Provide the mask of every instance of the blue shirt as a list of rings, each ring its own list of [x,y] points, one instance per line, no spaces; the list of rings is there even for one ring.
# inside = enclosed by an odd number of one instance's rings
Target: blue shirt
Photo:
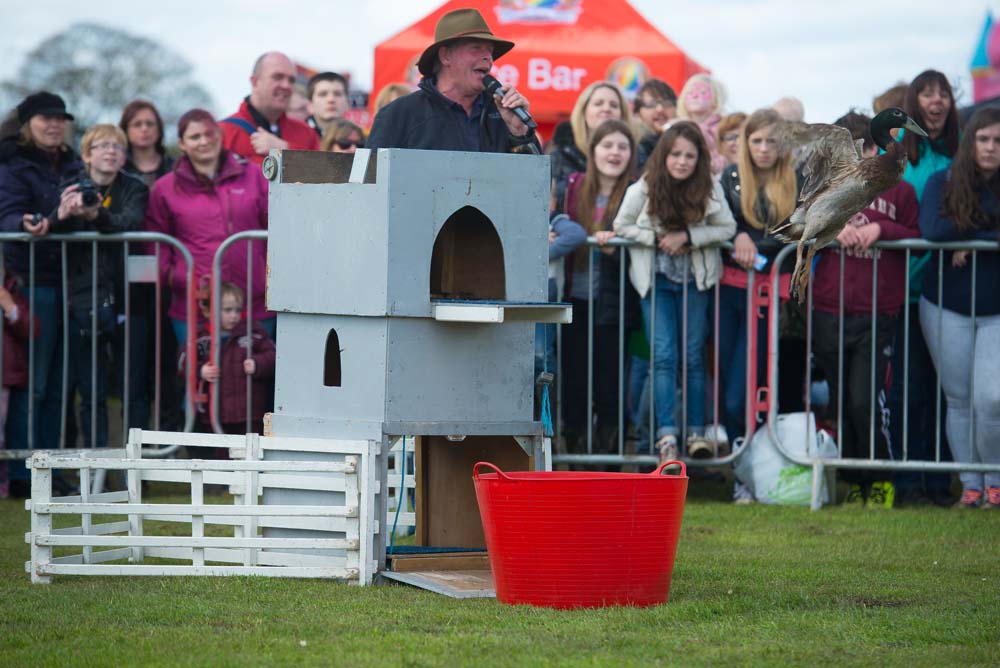
[[[475,147],[475,151],[481,151],[480,140],[480,120],[484,107],[484,91],[474,102],[471,110],[471,114],[467,113],[465,109],[461,104],[442,95],[448,103],[450,112],[456,116],[456,119],[470,145]],[[436,88],[436,82],[434,84]]]

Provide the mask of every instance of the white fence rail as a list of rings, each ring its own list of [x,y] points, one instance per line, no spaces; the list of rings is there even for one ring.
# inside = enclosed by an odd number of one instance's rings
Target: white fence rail
[[[32,556],[25,566],[34,582],[49,582],[52,575],[244,575],[338,579],[369,585],[378,565],[374,538],[380,529],[375,517],[379,490],[377,461],[380,444],[374,441],[361,441],[157,432],[134,429],[124,450],[104,450],[64,456],[54,452],[36,452],[29,461],[32,472],[31,530],[26,537]],[[182,444],[189,448],[229,448],[230,460],[182,460],[142,459],[142,446]],[[339,492],[343,502],[324,505],[261,504],[264,489]],[[147,480],[190,485],[190,503],[143,503],[141,484]],[[79,470],[81,495],[52,497],[52,469]],[[95,471],[124,470],[128,488],[123,490],[91,494],[91,477]],[[340,461],[304,461],[268,459],[282,452],[321,452],[335,455]],[[271,529],[322,531],[331,537],[290,537],[261,535]],[[225,485],[233,503],[222,502],[227,497],[214,497],[206,504],[205,485]],[[79,516],[80,525],[60,528],[53,527],[55,515]],[[76,553],[53,555],[55,549],[82,548]],[[176,536],[178,523],[190,535]],[[163,559],[184,561],[188,564],[162,563]],[[105,515],[124,517],[109,522]]]

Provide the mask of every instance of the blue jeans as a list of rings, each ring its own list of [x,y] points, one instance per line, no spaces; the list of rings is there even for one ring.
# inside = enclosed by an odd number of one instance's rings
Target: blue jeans
[[[649,360],[632,354],[630,358],[628,380],[628,416],[634,428],[637,454],[648,453],[650,444],[649,422],[650,408],[650,387]]]
[[[657,273],[655,287],[655,319],[653,312],[653,291],[641,300],[642,311],[654,357],[653,396],[658,438],[668,434],[680,434],[674,416],[678,371],[683,368],[678,355],[682,339],[683,307],[683,285],[671,281]],[[692,282],[687,286],[686,351],[687,368],[686,405],[686,426],[689,433],[702,433],[705,421],[705,373],[704,354],[706,342],[708,308],[710,291],[698,291]],[[653,319],[653,329],[649,326]]]
[[[44,448],[58,448],[60,437],[61,413],[63,409],[61,326],[61,291],[56,287],[36,287],[34,291],[33,315],[36,319],[33,366],[33,392],[31,428],[31,439],[28,433],[29,394],[27,388],[11,391],[8,420],[6,426],[7,447],[11,449]],[[13,462],[10,473],[12,479],[28,479],[28,474],[22,462]]]
[[[747,289],[721,284],[719,303],[719,321],[716,328],[719,339],[719,359],[717,363],[720,385],[719,390],[723,413],[720,420],[724,427],[731,442],[738,437],[744,436],[747,430],[745,414],[747,375]],[[757,318],[757,387],[766,384],[767,318]]]

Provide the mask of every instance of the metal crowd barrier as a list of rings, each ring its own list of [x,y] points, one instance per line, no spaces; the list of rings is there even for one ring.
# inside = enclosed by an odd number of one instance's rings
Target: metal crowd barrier
[[[766,273],[747,272],[747,331],[745,393],[745,434],[727,434],[731,449],[710,459],[688,459],[684,453],[687,393],[686,382],[687,285],[682,286],[682,313],[679,370],[680,393],[679,444],[683,458],[692,466],[722,466],[731,464],[747,447],[758,424],[764,423],[777,447],[791,461],[815,469],[813,507],[818,507],[819,486],[825,468],[842,468],[949,472],[962,471],[999,471],[1000,466],[941,461],[940,429],[937,438],[934,461],[909,460],[907,449],[907,419],[909,362],[907,337],[904,341],[904,378],[902,459],[884,460],[875,459],[874,424],[869,434],[870,457],[864,459],[795,457],[777,440],[779,324],[779,270],[795,249],[791,244],[781,250]],[[595,319],[594,254],[588,251],[587,350],[587,394],[586,453],[553,453],[553,463],[618,466],[657,463],[657,454],[630,454],[626,437],[625,288],[625,262],[619,262],[618,291],[618,340],[617,453],[594,453],[594,325]],[[712,287],[715,330],[709,334],[714,345],[705,360],[714,359],[711,381],[712,393],[706,404],[706,429],[710,426],[713,434],[719,434],[721,415],[718,323],[721,284]],[[942,250],[971,250],[974,272],[977,252],[1000,251],[1000,244],[988,242],[933,243],[922,240],[878,242],[872,248],[904,251],[908,262],[912,253]],[[213,265],[212,297],[214,326],[212,361],[218,365],[220,316],[221,259],[227,248],[237,241],[267,240],[266,230],[234,234],[218,249]],[[812,411],[810,394],[812,342],[812,293],[810,284],[807,307],[806,354],[804,393],[805,412]],[[767,372],[759,391],[757,385],[757,347],[766,343],[756,341],[757,318],[768,317]],[[843,424],[843,264],[841,260],[840,360],[837,429],[839,435]],[[649,445],[655,441],[655,402],[652,389],[655,360],[654,341],[650,340],[649,374],[646,381],[650,386]],[[563,400],[562,374],[556,373],[556,436],[561,436]],[[878,254],[873,264],[872,327],[877,325]],[[213,384],[211,398],[213,430],[220,432],[218,384]],[[562,369],[562,325],[557,330],[557,369]],[[635,242],[613,237],[606,246],[626,249]],[[253,295],[251,260],[248,252],[246,295]],[[653,289],[650,312],[655,334],[656,296]],[[909,309],[904,307],[902,317],[906,333],[911,326]],[[723,254],[734,250],[731,242],[718,245]],[[588,238],[586,248],[597,248],[596,239]],[[871,387],[875,389],[875,367],[872,363]],[[943,270],[943,257],[938,253],[938,272]],[[251,381],[247,381],[247,402],[251,400]],[[936,416],[940,423],[941,408],[939,395]],[[908,296],[910,287],[908,274],[904,290]],[[252,313],[252,305],[248,296],[248,312]],[[655,266],[651,287],[655,286]]]
[[[767,425],[769,436],[781,453],[797,464],[813,467],[812,509],[820,508],[820,488],[825,468],[949,473],[965,471],[978,472],[1000,472],[1000,464],[942,461],[940,422],[942,418],[941,383],[939,374],[935,396],[935,460],[910,460],[908,444],[909,376],[909,330],[912,325],[908,307],[904,303],[903,372],[902,459],[878,459],[875,455],[875,407],[870,408],[869,441],[869,456],[865,458],[844,458],[842,442],[837,442],[838,457],[832,458],[794,456],[778,438],[777,407],[772,403],[767,413]],[[942,304],[944,251],[970,250],[971,281],[970,310],[973,328],[976,320],[976,263],[978,252],[1000,252],[1000,243],[982,241],[934,242],[918,239],[876,242],[875,249],[904,251],[907,267],[913,253],[935,252],[938,290],[937,303]],[[869,386],[871,401],[876,402],[876,328],[878,320],[878,253],[873,257],[872,304],[872,339]],[[843,297],[844,261],[841,252],[838,351],[839,366],[837,435],[843,433],[843,345],[844,301]],[[772,317],[769,323],[770,352],[768,366],[769,384],[776,397],[778,385],[778,366],[779,330],[777,317]],[[812,351],[812,286],[811,282],[808,297],[806,350],[807,360]],[[969,440],[974,443],[976,425],[976,412],[970,410]],[[775,265],[794,251],[794,246],[786,246],[778,255]],[[907,301],[910,293],[910,277],[907,271],[904,291]],[[937,333],[939,351],[941,344],[941,314],[939,309]],[[970,403],[974,396],[975,374],[970,374]],[[771,276],[772,290],[777,291],[777,274]],[[806,413],[811,411],[810,396],[806,391]],[[810,387],[810,376],[806,377],[805,387]],[[974,359],[975,338],[970,353]]]
[[[875,410],[871,410],[868,458],[843,458],[843,445],[838,443],[838,458],[806,458],[795,456],[778,441],[779,317],[780,300],[771,297],[779,294],[779,270],[796,247],[789,244],[779,252],[768,271],[759,276],[748,272],[747,302],[747,373],[745,391],[745,434],[727,434],[732,447],[728,454],[709,459],[690,459],[684,456],[684,443],[687,393],[686,382],[686,322],[682,319],[681,330],[679,380],[681,387],[679,422],[681,436],[679,440],[682,456],[689,465],[718,466],[732,463],[747,446],[761,417],[765,418],[768,434],[780,451],[793,462],[814,468],[813,508],[818,508],[823,468],[840,468],[935,472],[978,471],[1000,471],[1000,465],[942,461],[941,428],[936,428],[934,461],[914,460],[909,458],[909,328],[920,324],[911,322],[909,309],[905,303],[900,318],[904,324],[903,353],[903,379],[903,414],[890,419],[900,419],[902,427],[901,458],[885,460],[875,458]],[[594,453],[594,330],[593,253],[588,252],[587,359],[587,395],[586,454],[553,453],[553,463],[621,466],[657,463],[656,453],[649,455],[629,454],[625,440],[625,343],[624,262],[619,264],[618,365],[619,392],[618,396],[617,453]],[[914,239],[876,243],[872,248],[903,251],[908,265],[911,254],[947,250],[970,250],[973,276],[976,268],[976,253],[1000,251],[1000,244],[993,242],[966,242],[936,243]],[[714,320],[716,330],[711,333],[715,363],[712,375],[711,420],[712,433],[718,434],[720,418],[719,317],[719,284],[714,287]],[[759,393],[757,389],[755,341],[757,328],[754,319],[757,312],[768,319],[767,373]],[[843,295],[844,264],[841,258],[840,293],[837,434],[843,433],[844,382]],[[810,282],[806,313],[806,356],[803,400],[807,414],[812,410],[810,390],[812,377],[811,363],[813,342],[812,310],[812,286]],[[873,271],[872,328],[878,325],[878,254],[874,256]],[[649,435],[650,445],[655,438],[655,400],[650,389]],[[872,346],[872,358],[870,384],[872,401],[877,401],[875,366],[876,346]],[[934,422],[939,426],[943,416],[939,377]],[[558,413],[563,409],[561,379],[557,373],[556,386]],[[606,245],[626,248],[636,244],[628,240],[614,238]],[[649,377],[646,382],[652,383],[655,342],[651,340]],[[937,252],[936,264],[939,275],[943,272],[943,253]],[[654,291],[650,310],[655,332],[656,300]],[[687,285],[683,289],[683,316],[686,321]],[[910,278],[907,273],[904,289],[907,299],[910,291]],[[562,369],[562,348],[559,344],[557,368]],[[586,243],[590,250],[598,246],[592,236]],[[970,440],[975,432],[974,412],[970,427]],[[733,248],[731,244],[724,244],[719,247],[725,253]],[[557,436],[562,421],[557,414]],[[894,444],[889,450],[890,455],[898,449]],[[970,390],[975,381],[970,377]],[[829,252],[838,252],[836,245]],[[975,293],[973,289],[973,320]]]
[[[161,244],[168,244],[181,254],[186,264],[187,299],[186,314],[189,331],[194,331],[195,318],[193,288],[194,263],[191,254],[181,242],[171,236],[154,232],[136,232],[114,233],[80,232],[64,234],[50,234],[40,237],[26,233],[0,232],[0,244],[29,243],[29,268],[25,287],[30,311],[28,349],[27,449],[0,449],[0,459],[26,459],[40,449],[34,441],[35,403],[34,396],[35,384],[34,369],[36,338],[36,243],[60,243],[62,364],[60,420],[57,448],[64,451],[72,449],[66,442],[66,415],[73,398],[68,391],[70,378],[69,337],[68,244],[87,244],[91,245],[90,362],[90,447],[104,447],[111,444],[97,442],[97,375],[99,371],[98,358],[98,268],[99,246],[121,244],[123,263],[123,356],[122,365],[123,439],[127,436],[129,427],[131,343],[131,291],[133,282],[154,283],[156,292],[154,367],[154,394],[151,411],[153,428],[158,430],[161,417],[160,376],[162,311],[160,302],[161,282],[158,267],[151,271],[153,278],[136,276],[139,271],[130,267],[130,259],[143,256],[129,256],[130,244],[152,245],[152,257],[158,263]],[[185,368],[186,392],[184,431],[191,431],[194,420],[192,397],[195,368],[189,363]],[[3,356],[2,336],[5,319],[0,317],[0,362]],[[189,336],[187,360],[192,358],[194,339]],[[170,454],[172,448],[149,453],[153,456]]]
[[[626,306],[625,297],[627,277],[624,258],[619,263],[618,290],[619,305],[618,318],[618,362],[617,453],[594,453],[594,304],[594,253],[587,252],[587,268],[588,288],[587,311],[587,394],[586,453],[578,454],[562,452],[553,453],[553,463],[615,466],[659,463],[657,454],[631,454],[626,451],[625,388],[625,328]],[[747,301],[747,362],[745,422],[748,433],[727,435],[732,447],[727,454],[707,459],[685,459],[691,466],[718,466],[730,464],[742,451],[752,431],[754,413],[767,409],[768,396],[756,398],[756,331],[754,313],[767,301],[766,286],[755,285],[755,272],[748,272]],[[680,417],[678,443],[683,457],[687,431],[687,345],[688,283],[682,285],[682,308],[679,377],[681,385]],[[713,367],[711,412],[706,403],[706,416],[710,413],[712,421],[703,426],[707,429],[710,425],[714,434],[720,434],[720,397],[719,338],[717,330],[712,332],[714,366]],[[648,376],[650,403],[649,409],[648,442],[650,451],[654,450],[656,428],[653,383],[655,361],[653,337],[647,337],[650,353]],[[556,433],[561,436],[563,398],[561,374],[556,373],[557,412]],[[654,262],[651,268],[651,329],[655,336],[657,302],[655,286],[656,266]],[[717,328],[719,320],[721,283],[712,287],[714,316],[712,320]],[[639,245],[634,241],[616,237],[606,242],[605,247],[621,248],[623,255],[627,248]],[[562,369],[562,324],[557,337],[557,369]],[[734,248],[731,242],[717,245],[721,253],[730,253]],[[591,251],[599,246],[594,237],[588,237],[585,246]],[[685,272],[690,256],[683,256]]]
[[[212,364],[218,367],[220,362],[222,260],[226,251],[236,242],[245,240],[248,246],[247,253],[246,285],[244,289],[246,314],[246,332],[248,343],[246,350],[247,359],[252,358],[252,348],[253,308],[253,240],[267,241],[268,233],[265,229],[240,232],[230,236],[219,246],[213,259],[211,293],[211,341],[211,356]],[[224,433],[219,417],[220,383],[210,383],[210,423],[215,433]],[[246,430],[251,431],[252,378],[247,375],[245,384],[246,394]]]

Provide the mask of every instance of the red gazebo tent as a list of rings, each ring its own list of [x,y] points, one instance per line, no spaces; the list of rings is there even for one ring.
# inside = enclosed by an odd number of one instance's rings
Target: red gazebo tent
[[[503,82],[513,84],[531,101],[530,111],[547,138],[555,124],[567,118],[580,92],[592,82],[607,79],[619,84],[630,99],[646,79],[653,77],[666,81],[678,91],[692,74],[706,70],[655,28],[625,0],[450,0],[428,15],[375,47],[373,99],[386,84],[403,81],[415,85],[421,79],[415,64],[423,50],[432,43],[435,25],[442,15],[454,9],[473,7],[479,10],[497,37],[515,42],[515,48],[496,63],[493,74]]]

